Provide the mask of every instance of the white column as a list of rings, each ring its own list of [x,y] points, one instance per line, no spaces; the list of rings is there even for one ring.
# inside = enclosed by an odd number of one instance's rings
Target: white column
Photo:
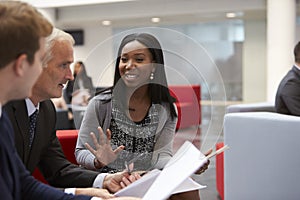
[[[291,67],[293,63],[293,49],[295,45],[296,16],[296,0],[267,0],[267,101],[274,101],[278,85],[282,78]]]

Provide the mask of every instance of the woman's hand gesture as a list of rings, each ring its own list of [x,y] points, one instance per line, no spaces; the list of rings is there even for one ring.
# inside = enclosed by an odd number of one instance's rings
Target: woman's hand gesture
[[[118,154],[126,147],[122,145],[117,148],[114,151],[111,146],[111,132],[108,128],[106,132],[106,138],[101,127],[98,127],[99,137],[99,142],[94,134],[95,133],[91,132],[91,136],[95,147],[97,149],[92,148],[88,143],[85,143],[86,148],[95,156],[94,164],[96,168],[100,168],[105,166],[112,162],[116,159],[118,155]]]

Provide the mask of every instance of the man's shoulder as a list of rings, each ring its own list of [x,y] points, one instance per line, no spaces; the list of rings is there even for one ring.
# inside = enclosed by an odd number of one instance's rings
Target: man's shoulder
[[[298,67],[294,66],[287,72],[287,73],[284,77],[284,79],[299,79],[300,75],[300,69]]]
[[[6,112],[10,112],[17,109],[18,110],[27,108],[26,107],[26,105],[25,100],[13,100],[15,101],[11,101],[7,103],[3,106],[3,108]]]
[[[41,102],[40,103],[40,108],[43,109],[41,108],[45,109],[54,110],[55,112],[55,107],[53,102],[49,99]]]
[[[282,87],[287,85],[290,82],[298,82],[300,85],[300,70],[294,66],[293,68],[289,70],[285,76],[284,76],[280,82],[280,86]]]

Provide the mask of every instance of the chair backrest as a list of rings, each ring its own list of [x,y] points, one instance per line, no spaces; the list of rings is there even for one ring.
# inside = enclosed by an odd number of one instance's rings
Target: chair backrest
[[[56,134],[60,142],[65,155],[67,159],[71,162],[75,164],[77,164],[74,152],[75,152],[75,149],[79,130],[75,130],[57,130]]]
[[[169,90],[171,95],[177,100],[176,105],[178,113],[178,120],[177,124],[176,129],[183,128],[185,128],[192,125],[197,125],[201,124],[201,108],[200,104],[201,96],[201,89],[200,85],[169,85]]]
[[[200,102],[201,99],[199,98],[201,97],[200,92],[200,85],[194,84],[196,85],[169,85],[170,92],[173,97],[175,97],[178,101],[183,102]]]
[[[224,161],[224,172],[225,200],[256,199],[299,199],[300,195],[299,185],[300,175],[300,161],[299,157],[300,137],[300,117],[286,115],[270,112],[243,112],[241,113],[230,113],[225,115],[224,122],[224,143],[229,145],[230,149],[225,152]]]

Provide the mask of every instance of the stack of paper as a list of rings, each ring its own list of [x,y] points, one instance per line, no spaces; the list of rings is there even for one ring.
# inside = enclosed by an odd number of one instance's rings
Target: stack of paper
[[[161,200],[166,199],[172,194],[204,188],[205,187],[197,183],[190,178],[189,177],[198,169],[205,163],[207,162],[207,158],[190,142],[186,141],[180,148],[167,164],[162,171],[157,169],[153,170],[145,175],[141,178],[115,194],[117,196],[131,196],[143,198],[143,200]]]

